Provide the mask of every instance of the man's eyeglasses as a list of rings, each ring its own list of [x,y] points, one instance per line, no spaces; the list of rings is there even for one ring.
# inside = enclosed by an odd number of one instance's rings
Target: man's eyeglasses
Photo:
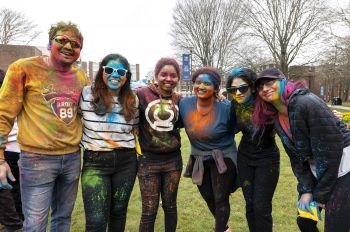
[[[229,92],[231,94],[236,94],[238,89],[240,93],[244,94],[249,90],[249,86],[247,85],[241,85],[238,87],[233,87],[227,88],[227,92]]]
[[[81,48],[81,44],[76,41],[71,40],[67,37],[63,35],[56,35],[54,38],[55,42],[56,42],[61,45],[64,46],[68,43],[70,43],[71,48],[75,49],[78,48],[80,49]]]
[[[108,66],[103,66],[102,69],[103,67],[104,71],[107,75],[111,75],[114,71],[115,72],[119,75],[121,76],[125,76],[127,74],[128,70],[124,69],[119,69],[121,68],[116,69]]]
[[[268,87],[268,88],[272,86],[278,79],[266,79],[268,80],[263,80],[257,85],[257,89],[258,91],[262,91],[264,88],[264,86]]]

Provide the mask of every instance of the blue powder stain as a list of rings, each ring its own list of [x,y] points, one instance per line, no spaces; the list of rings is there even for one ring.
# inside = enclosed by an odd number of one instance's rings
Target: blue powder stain
[[[116,113],[110,112],[112,113],[109,113],[106,120],[108,123],[115,122],[117,118],[118,117]]]

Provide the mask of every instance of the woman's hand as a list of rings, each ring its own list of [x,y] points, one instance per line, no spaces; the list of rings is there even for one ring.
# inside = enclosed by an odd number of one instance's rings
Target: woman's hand
[[[307,211],[311,213],[312,215],[313,213],[310,207],[310,202],[312,201],[313,197],[311,193],[305,193],[303,194],[302,194],[297,204],[297,208],[298,208],[303,211]]]
[[[320,208],[325,209],[325,204],[324,204],[317,202],[316,202]]]
[[[342,121],[344,115],[343,114],[343,113],[336,110],[334,110],[332,111],[335,116],[339,118],[340,121]]]

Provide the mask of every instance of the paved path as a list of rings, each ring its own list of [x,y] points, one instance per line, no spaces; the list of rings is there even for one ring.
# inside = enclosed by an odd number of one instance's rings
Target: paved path
[[[350,107],[337,105],[329,105],[327,106],[334,109],[338,109],[350,111]]]

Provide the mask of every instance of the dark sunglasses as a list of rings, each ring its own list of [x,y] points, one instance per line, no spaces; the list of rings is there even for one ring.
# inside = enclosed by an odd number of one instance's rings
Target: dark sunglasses
[[[56,35],[54,38],[55,42],[56,42],[61,45],[64,46],[68,43],[70,43],[71,48],[75,49],[78,48],[80,49],[81,48],[81,44],[76,41],[71,40],[67,37],[63,35]]]
[[[249,89],[249,85],[241,85],[238,87],[233,87],[227,88],[227,91],[231,94],[236,94],[238,89],[240,93],[245,94]]]
[[[268,87],[268,88],[272,86],[278,79],[266,79],[268,80],[263,80],[259,82],[261,83],[258,83],[257,88],[256,86],[257,91],[262,91],[264,88],[264,86]]]
[[[125,76],[127,74],[128,70],[124,69],[119,69],[121,68],[116,69],[108,66],[104,66],[101,68],[103,68],[105,73],[109,75],[110,75],[114,72],[115,72],[119,75],[121,76]]]

